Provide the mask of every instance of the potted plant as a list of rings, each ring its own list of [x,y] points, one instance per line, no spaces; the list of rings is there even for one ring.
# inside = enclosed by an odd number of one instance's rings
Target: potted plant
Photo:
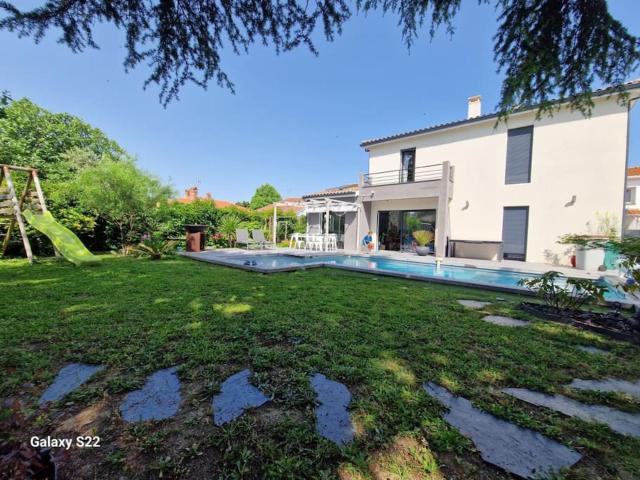
[[[575,267],[582,270],[595,271],[607,269],[605,258],[609,244],[618,238],[617,227],[616,228],[617,221],[615,215],[597,212],[596,215],[597,220],[595,228],[592,228],[590,223],[587,224],[589,233],[585,234],[569,234],[561,236],[559,242],[561,244],[573,245],[575,248]]]
[[[420,256],[426,256],[429,252],[430,249],[427,245],[433,240],[434,236],[433,232],[425,230],[417,230],[412,233],[412,235],[417,245],[415,249],[417,254]]]

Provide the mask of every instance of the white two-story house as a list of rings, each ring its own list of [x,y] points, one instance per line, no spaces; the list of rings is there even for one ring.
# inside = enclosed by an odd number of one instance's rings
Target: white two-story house
[[[340,237],[346,250],[359,250],[361,237],[368,231],[373,231],[377,250],[411,251],[416,247],[411,232],[419,228],[434,231],[433,251],[436,255],[568,264],[572,252],[569,246],[557,243],[563,234],[587,233],[599,216],[605,215],[619,223],[618,231],[623,231],[629,128],[629,112],[640,96],[640,79],[623,85],[629,97],[623,102],[613,88],[594,91],[592,115],[588,117],[561,104],[551,117],[536,118],[537,107],[519,110],[500,123],[496,113],[482,115],[480,97],[469,97],[467,119],[364,141],[361,145],[369,154],[369,171],[361,176],[355,196],[358,212],[350,212],[345,220],[327,222]],[[309,226],[321,231],[325,225],[323,214],[309,215]],[[321,192],[304,197],[312,200],[323,196]]]

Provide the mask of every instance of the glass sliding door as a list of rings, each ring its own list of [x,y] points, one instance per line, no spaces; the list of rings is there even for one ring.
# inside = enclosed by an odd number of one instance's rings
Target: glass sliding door
[[[401,217],[399,211],[379,211],[378,228],[378,241],[381,249],[399,251],[401,244],[401,232],[400,223]]]
[[[412,211],[402,211],[402,251],[415,251],[416,244],[412,234],[417,230],[424,230],[429,231],[435,234],[436,210],[414,210]],[[433,240],[428,246],[433,250]]]
[[[330,212],[329,223],[329,233],[336,234],[337,240],[337,248],[344,248],[345,219],[345,213]],[[326,229],[326,212],[321,214],[321,233],[324,234]]]
[[[393,211],[380,211],[378,215],[378,236],[380,248],[384,250],[403,251],[415,251],[416,244],[412,234],[415,230],[426,230],[435,233],[436,215],[436,210],[411,210],[405,211],[395,210]],[[433,241],[429,246],[433,249]]]

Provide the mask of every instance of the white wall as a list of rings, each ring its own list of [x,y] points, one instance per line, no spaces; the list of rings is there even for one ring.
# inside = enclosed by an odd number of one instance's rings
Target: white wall
[[[455,167],[453,197],[450,205],[451,219],[451,238],[475,240],[501,240],[503,206],[529,206],[529,223],[527,253],[527,261],[568,264],[570,251],[566,246],[557,244],[558,236],[569,233],[587,233],[588,223],[594,224],[596,212],[615,214],[622,227],[623,198],[626,166],[627,109],[612,99],[597,98],[591,118],[586,119],[579,113],[564,109],[553,116],[535,121],[535,111],[512,115],[507,124],[497,124],[494,119],[412,137],[370,147],[369,173],[400,169],[400,150],[416,147],[416,167],[448,161]],[[531,175],[531,182],[526,184],[505,185],[507,129],[534,124]],[[372,222],[378,216],[372,211]],[[574,194],[577,200],[570,204]]]

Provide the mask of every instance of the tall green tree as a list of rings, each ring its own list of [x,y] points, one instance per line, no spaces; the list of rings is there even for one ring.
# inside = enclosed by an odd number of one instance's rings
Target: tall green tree
[[[343,0],[318,0],[311,2],[300,0],[230,0],[222,2],[215,0],[92,0],[86,1],[48,0],[40,5],[21,11],[18,2],[0,1],[0,30],[7,30],[39,40],[50,30],[61,31],[59,41],[78,53],[88,47],[97,48],[94,31],[100,23],[109,23],[126,33],[125,69],[132,69],[141,64],[150,66],[151,72],[144,85],[154,83],[160,86],[160,100],[165,104],[178,96],[180,89],[189,81],[204,88],[212,81],[233,91],[233,83],[222,67],[221,55],[225,46],[237,54],[246,53],[255,42],[271,46],[278,53],[304,46],[317,55],[313,36],[319,26],[327,40],[333,41],[354,11],[364,14],[376,10],[397,15],[405,44],[410,47],[423,31],[432,36],[440,26],[450,34],[454,32],[454,19],[461,6],[461,0],[357,0],[351,4]],[[621,84],[634,70],[640,61],[639,40],[610,14],[606,0],[479,0],[480,4],[492,5],[498,11],[499,23],[494,39],[495,58],[504,75],[500,105],[503,112],[508,112],[516,106],[540,103],[542,110],[550,109],[549,98],[555,95],[569,99],[572,105],[587,113],[591,105],[591,86],[596,79],[606,84]]]
[[[19,100],[11,101],[1,109],[0,122],[0,163],[5,163],[38,168],[43,179],[54,181],[65,181],[72,177],[79,169],[78,157],[83,155],[85,164],[94,163],[104,157],[113,159],[124,158],[127,153],[115,141],[109,138],[100,130],[88,124],[79,118],[66,113],[53,113],[24,98]]]
[[[153,210],[168,199],[173,193],[169,187],[162,185],[158,179],[138,169],[133,161],[129,160],[114,161],[105,159],[93,166],[86,168],[80,172],[75,180],[70,186],[71,193],[81,207],[94,212],[109,221],[117,228],[121,246],[138,241],[145,228],[149,228]]]
[[[277,190],[272,185],[268,184],[263,184],[257,188],[250,202],[250,207],[253,209],[257,209],[275,202],[281,200],[281,196]]]

